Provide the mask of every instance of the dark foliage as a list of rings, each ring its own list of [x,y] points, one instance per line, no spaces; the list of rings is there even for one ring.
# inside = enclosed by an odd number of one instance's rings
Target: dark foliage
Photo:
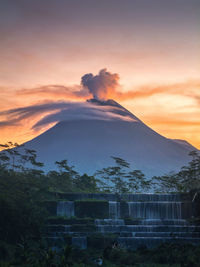
[[[154,250],[148,250],[144,248],[134,252],[127,251],[121,248],[114,248],[110,245],[102,250],[82,251],[77,250],[70,247],[65,247],[60,251],[52,251],[42,240],[43,228],[48,220],[48,210],[43,207],[42,203],[47,200],[50,203],[55,200],[55,192],[83,192],[88,193],[109,192],[122,193],[147,191],[151,183],[147,181],[141,171],[137,170],[130,170],[130,166],[125,160],[114,157],[115,166],[105,168],[98,172],[98,177],[103,178],[107,182],[109,177],[112,183],[108,185],[99,181],[95,176],[81,175],[74,170],[73,166],[69,166],[67,160],[58,161],[56,164],[58,171],[52,171],[48,173],[44,173],[42,169],[44,163],[38,162],[36,151],[25,149],[17,144],[10,143],[0,146],[7,149],[0,153],[0,261],[0,266],[33,266],[38,267],[81,266],[95,266],[95,259],[102,257],[104,261],[104,266],[151,266],[139,264],[153,264],[152,266],[165,263],[169,266],[195,266],[199,266],[199,261],[198,256],[200,252],[200,248],[189,245],[185,246],[171,245],[166,244]],[[172,176],[166,176],[153,178],[156,186],[160,186],[160,191],[177,191],[186,192],[200,188],[200,156],[196,153],[191,153],[192,161],[177,174]],[[102,203],[99,203],[99,213],[101,210],[104,218]],[[91,225],[87,222],[86,226],[91,232]]]
[[[152,180],[154,186],[154,190],[161,192],[184,192],[199,191],[200,189],[200,155],[197,151],[193,151],[188,154],[192,157],[192,159],[188,164],[187,166],[183,166],[179,172],[177,173],[172,173],[162,176],[157,177],[153,177]]]
[[[115,161],[115,165],[110,167],[104,168],[101,170],[96,172],[96,177],[100,177],[99,181],[99,185],[102,190],[108,192],[113,192],[118,194],[125,193],[133,193],[144,192],[149,190],[151,185],[151,181],[146,179],[145,175],[139,170],[131,170],[130,168],[130,164],[126,161],[125,160],[118,157],[113,157],[111,158]]]

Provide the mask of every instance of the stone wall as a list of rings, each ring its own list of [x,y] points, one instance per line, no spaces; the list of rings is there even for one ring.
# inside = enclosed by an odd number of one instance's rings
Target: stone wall
[[[46,203],[48,210],[53,217],[49,219],[49,224],[47,228],[47,237],[50,242],[66,242],[74,246],[78,246],[84,249],[94,243],[99,246],[108,242],[117,242],[122,246],[130,249],[134,249],[141,245],[149,247],[153,247],[163,242],[189,243],[196,244],[200,244],[200,227],[194,223],[194,217],[197,213],[197,206],[195,201],[192,201],[191,195],[181,194],[135,194],[129,195],[125,194],[121,195],[109,194],[62,194],[62,199],[60,194],[59,196],[60,200]]]

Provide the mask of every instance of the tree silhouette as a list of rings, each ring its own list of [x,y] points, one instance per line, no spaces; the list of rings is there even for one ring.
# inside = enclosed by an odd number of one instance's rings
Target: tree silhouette
[[[101,170],[97,171],[95,175],[100,178],[98,179],[99,185],[103,191],[118,193],[118,194],[125,193],[131,193],[143,191],[147,191],[150,187],[150,181],[147,181],[144,174],[139,170],[130,170],[130,165],[128,162],[121,158],[117,157],[111,157],[115,162],[115,166],[108,167]]]

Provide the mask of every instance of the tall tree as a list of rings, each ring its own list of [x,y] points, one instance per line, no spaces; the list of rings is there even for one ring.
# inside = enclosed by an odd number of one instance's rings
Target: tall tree
[[[117,157],[111,157],[115,162],[115,166],[108,167],[101,170],[97,171],[95,175],[100,178],[99,179],[99,184],[103,191],[105,191],[117,193],[126,193],[143,192],[148,190],[150,186],[150,182],[146,180],[145,175],[139,170],[130,170],[130,165],[128,162],[121,158]]]
[[[200,155],[197,151],[193,151],[188,154],[192,157],[192,159],[188,164],[187,166],[183,166],[179,172],[175,173],[171,173],[167,175],[161,176],[155,176],[152,178],[154,186],[154,190],[156,191],[163,192],[189,192],[192,190],[199,190],[200,188]]]

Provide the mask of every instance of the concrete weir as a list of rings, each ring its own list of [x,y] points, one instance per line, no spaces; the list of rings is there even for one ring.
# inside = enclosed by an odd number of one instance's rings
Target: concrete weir
[[[121,246],[130,249],[135,249],[141,246],[145,246],[149,248],[155,247],[164,242],[200,244],[200,226],[193,223],[197,205],[189,195],[177,194],[125,194],[121,195],[107,194],[65,194],[59,197],[64,199],[57,202],[57,207],[56,214],[59,219],[53,222],[50,220],[47,229],[47,236],[49,240],[54,240],[62,239],[74,246],[84,249],[91,245],[94,246],[94,240],[96,235],[101,244],[103,239],[111,237],[109,242],[117,242]]]

